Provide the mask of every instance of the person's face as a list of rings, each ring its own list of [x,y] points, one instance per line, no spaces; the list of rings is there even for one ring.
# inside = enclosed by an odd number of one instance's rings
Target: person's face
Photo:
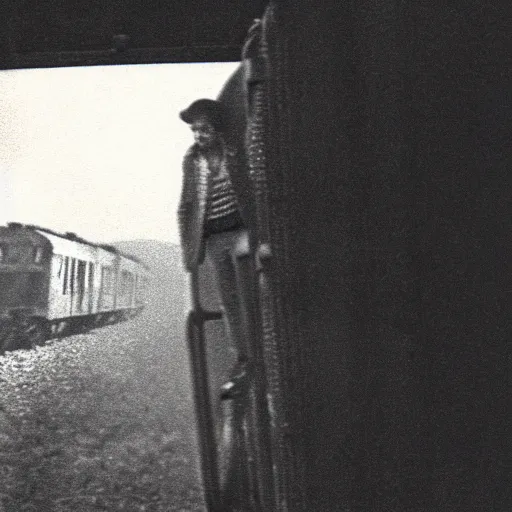
[[[210,121],[206,117],[202,117],[195,120],[191,123],[191,129],[193,133],[195,141],[199,147],[203,148],[207,148],[211,146],[216,141],[217,137],[217,133],[214,127]]]

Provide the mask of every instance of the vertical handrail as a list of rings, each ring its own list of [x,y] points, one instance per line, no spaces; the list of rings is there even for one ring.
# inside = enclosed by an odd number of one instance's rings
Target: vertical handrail
[[[221,501],[217,457],[217,444],[215,438],[215,431],[211,407],[211,402],[208,381],[208,370],[204,331],[204,322],[211,320],[216,320],[222,318],[222,313],[204,311],[201,305],[198,270],[194,270],[190,275],[192,303],[192,309],[189,313],[187,320],[187,337],[192,370],[196,415],[201,453],[202,472],[205,500],[208,512],[221,512],[222,507]]]
[[[266,384],[264,366],[263,348],[261,342],[261,327],[259,319],[259,303],[258,299],[254,253],[249,246],[242,243],[237,248],[235,255],[238,290],[244,322],[247,356],[250,363],[248,368],[249,372],[248,394],[246,398],[249,426],[248,450],[250,455],[248,463],[251,467],[248,468],[255,499],[254,505],[258,511],[271,512],[273,500],[272,483],[272,464],[269,450],[270,442],[268,427],[269,421],[266,403]]]

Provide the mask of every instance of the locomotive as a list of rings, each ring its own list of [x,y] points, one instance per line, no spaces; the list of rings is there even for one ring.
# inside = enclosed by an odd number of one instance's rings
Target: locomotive
[[[112,246],[91,243],[72,233],[61,234],[38,226],[11,223],[0,228],[0,353],[21,348],[31,348],[54,336],[64,336],[132,318],[142,311],[144,304],[144,293],[149,277],[148,268],[135,257],[122,253]]]

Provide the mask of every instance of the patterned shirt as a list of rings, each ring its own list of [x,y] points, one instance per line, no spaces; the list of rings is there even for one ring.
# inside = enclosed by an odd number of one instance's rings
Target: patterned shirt
[[[238,203],[230,177],[226,174],[222,175],[218,174],[212,177],[211,190],[208,198],[206,214],[208,220],[212,220],[227,216],[237,211],[238,211]]]
[[[219,172],[214,173],[211,178],[211,186],[208,197],[206,207],[206,230],[207,234],[225,231],[238,227],[242,224],[239,209],[239,205],[233,185],[224,161],[221,161]]]

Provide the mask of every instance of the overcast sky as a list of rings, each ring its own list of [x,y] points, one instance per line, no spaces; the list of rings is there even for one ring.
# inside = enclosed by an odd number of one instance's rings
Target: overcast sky
[[[13,221],[36,224],[62,232],[71,231],[93,242],[109,242],[137,239],[151,239],[178,243],[176,213],[181,185],[181,160],[192,139],[188,126],[179,120],[178,113],[197,98],[215,98],[225,82],[236,68],[236,63],[215,64],[179,64],[0,71],[0,225]]]

